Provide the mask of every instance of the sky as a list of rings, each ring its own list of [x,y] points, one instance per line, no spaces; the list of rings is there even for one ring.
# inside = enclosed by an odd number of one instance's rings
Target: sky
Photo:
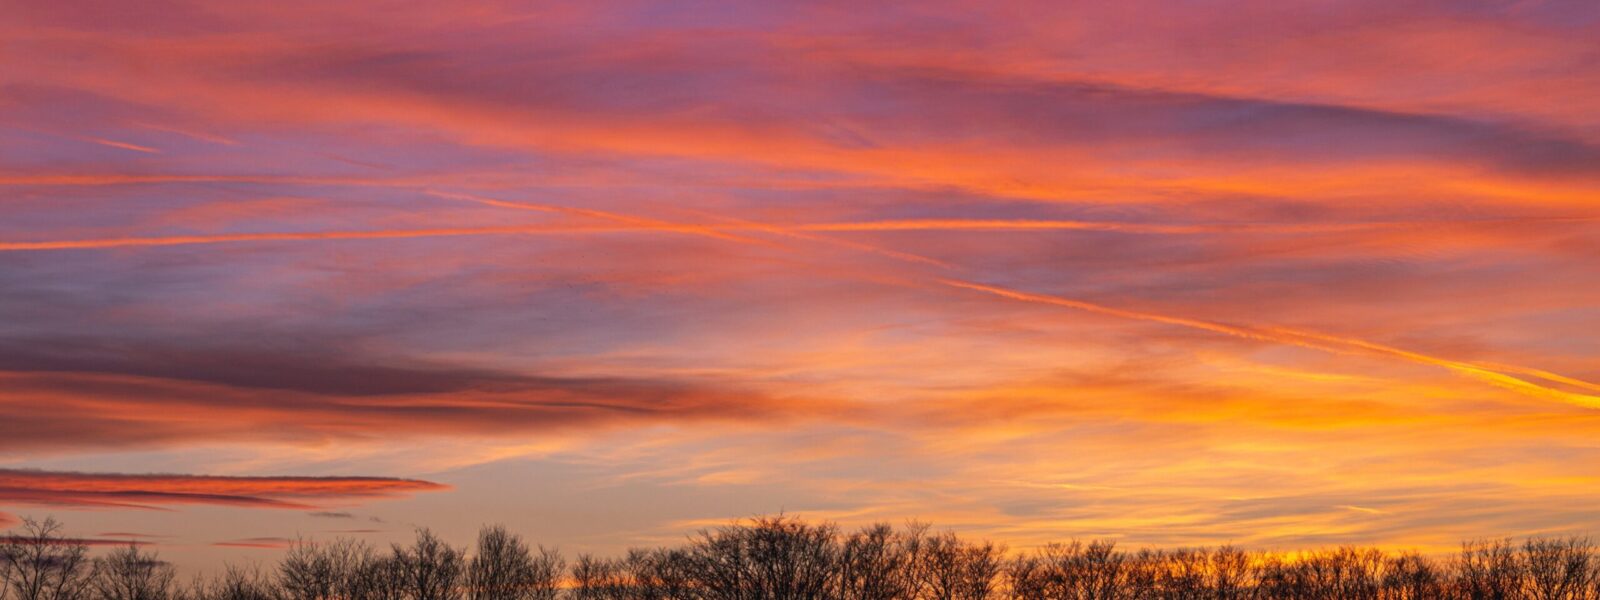
[[[775,2],[149,2],[0,0],[0,504],[0,527],[53,514],[77,537],[109,543],[138,539],[188,570],[273,559],[289,540],[350,536],[385,545],[424,525],[463,545],[482,523],[499,523],[570,554],[676,542],[700,528],[777,511],[848,526],[915,519],[1022,550],[1051,540],[1106,538],[1131,546],[1237,545],[1273,550],[1356,543],[1439,552],[1467,538],[1600,533],[1600,84],[1600,3],[1555,1]]]

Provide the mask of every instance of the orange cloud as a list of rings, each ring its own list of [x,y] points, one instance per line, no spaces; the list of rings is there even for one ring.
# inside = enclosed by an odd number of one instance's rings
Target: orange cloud
[[[167,505],[187,504],[289,509],[309,509],[325,501],[393,497],[446,489],[444,485],[418,480],[364,477],[238,477],[158,474],[140,475],[2,469],[0,473],[0,503],[93,508],[135,508],[152,509]]]

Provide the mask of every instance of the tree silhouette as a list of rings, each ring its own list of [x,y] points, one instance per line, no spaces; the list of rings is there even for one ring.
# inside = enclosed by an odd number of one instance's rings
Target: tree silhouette
[[[86,543],[63,535],[61,523],[26,520],[14,535],[0,538],[0,600],[1258,600],[1600,600],[1600,562],[1587,538],[1472,541],[1453,558],[1353,547],[1287,553],[1246,551],[1234,547],[1122,550],[1110,541],[1073,541],[1010,553],[990,542],[972,542],[915,522],[899,529],[883,523],[843,533],[831,523],[814,524],[782,515],[755,518],[700,532],[681,547],[636,548],[615,559],[582,554],[569,567],[559,552],[531,545],[502,526],[484,527],[471,551],[455,548],[428,530],[417,530],[414,542],[381,552],[357,541],[295,541],[271,571],[233,566],[178,590],[172,566],[134,545],[116,548],[91,561]]]
[[[62,536],[63,525],[51,517],[41,521],[25,518],[18,531],[0,542],[0,561],[6,564],[7,581],[6,592],[10,600],[83,600],[89,593],[90,563],[87,544]]]
[[[172,565],[161,561],[156,554],[141,552],[138,546],[131,544],[110,552],[94,561],[90,581],[94,596],[100,600],[167,600],[173,597],[176,572]]]
[[[285,600],[336,600],[350,597],[359,566],[372,559],[373,550],[364,544],[350,540],[341,540],[327,544],[317,544],[298,539],[289,549],[281,560],[278,567],[279,587]]]
[[[536,557],[522,539],[499,525],[483,528],[480,532],[475,553],[468,565],[467,580],[468,596],[470,600],[551,600],[556,598],[565,564],[558,553],[541,547]]]
[[[393,546],[393,560],[397,562],[400,579],[400,595],[405,600],[461,600],[465,570],[463,552],[449,545],[426,528],[417,530],[415,541],[411,547]]]

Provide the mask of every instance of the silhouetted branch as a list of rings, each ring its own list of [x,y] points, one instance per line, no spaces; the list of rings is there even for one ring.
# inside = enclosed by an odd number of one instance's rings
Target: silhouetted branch
[[[1354,547],[1287,553],[1251,552],[1232,547],[1123,551],[1110,541],[1068,542],[1010,554],[990,542],[971,542],[916,522],[900,528],[880,523],[843,534],[831,523],[814,524],[786,516],[756,518],[701,532],[680,548],[633,549],[617,559],[581,554],[570,567],[557,551],[533,547],[500,525],[482,528],[470,556],[424,528],[411,543],[380,552],[358,541],[294,542],[271,573],[236,567],[177,590],[172,566],[130,544],[90,561],[85,541],[65,536],[56,520],[25,521],[16,534],[0,539],[0,600],[603,600],[1590,600],[1600,600],[1600,563],[1588,538],[1473,541],[1451,559]]]

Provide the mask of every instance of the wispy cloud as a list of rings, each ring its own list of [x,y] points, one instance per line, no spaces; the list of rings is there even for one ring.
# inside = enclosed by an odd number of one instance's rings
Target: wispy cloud
[[[90,473],[7,469],[0,471],[0,503],[93,508],[131,508],[154,509],[169,505],[211,505],[289,509],[307,509],[328,501],[390,497],[447,489],[444,485],[417,480],[363,477],[238,477],[187,475]]]
[[[295,541],[287,538],[277,537],[255,537],[215,542],[211,545],[218,547],[244,548],[251,549],[280,549],[288,547]]]

